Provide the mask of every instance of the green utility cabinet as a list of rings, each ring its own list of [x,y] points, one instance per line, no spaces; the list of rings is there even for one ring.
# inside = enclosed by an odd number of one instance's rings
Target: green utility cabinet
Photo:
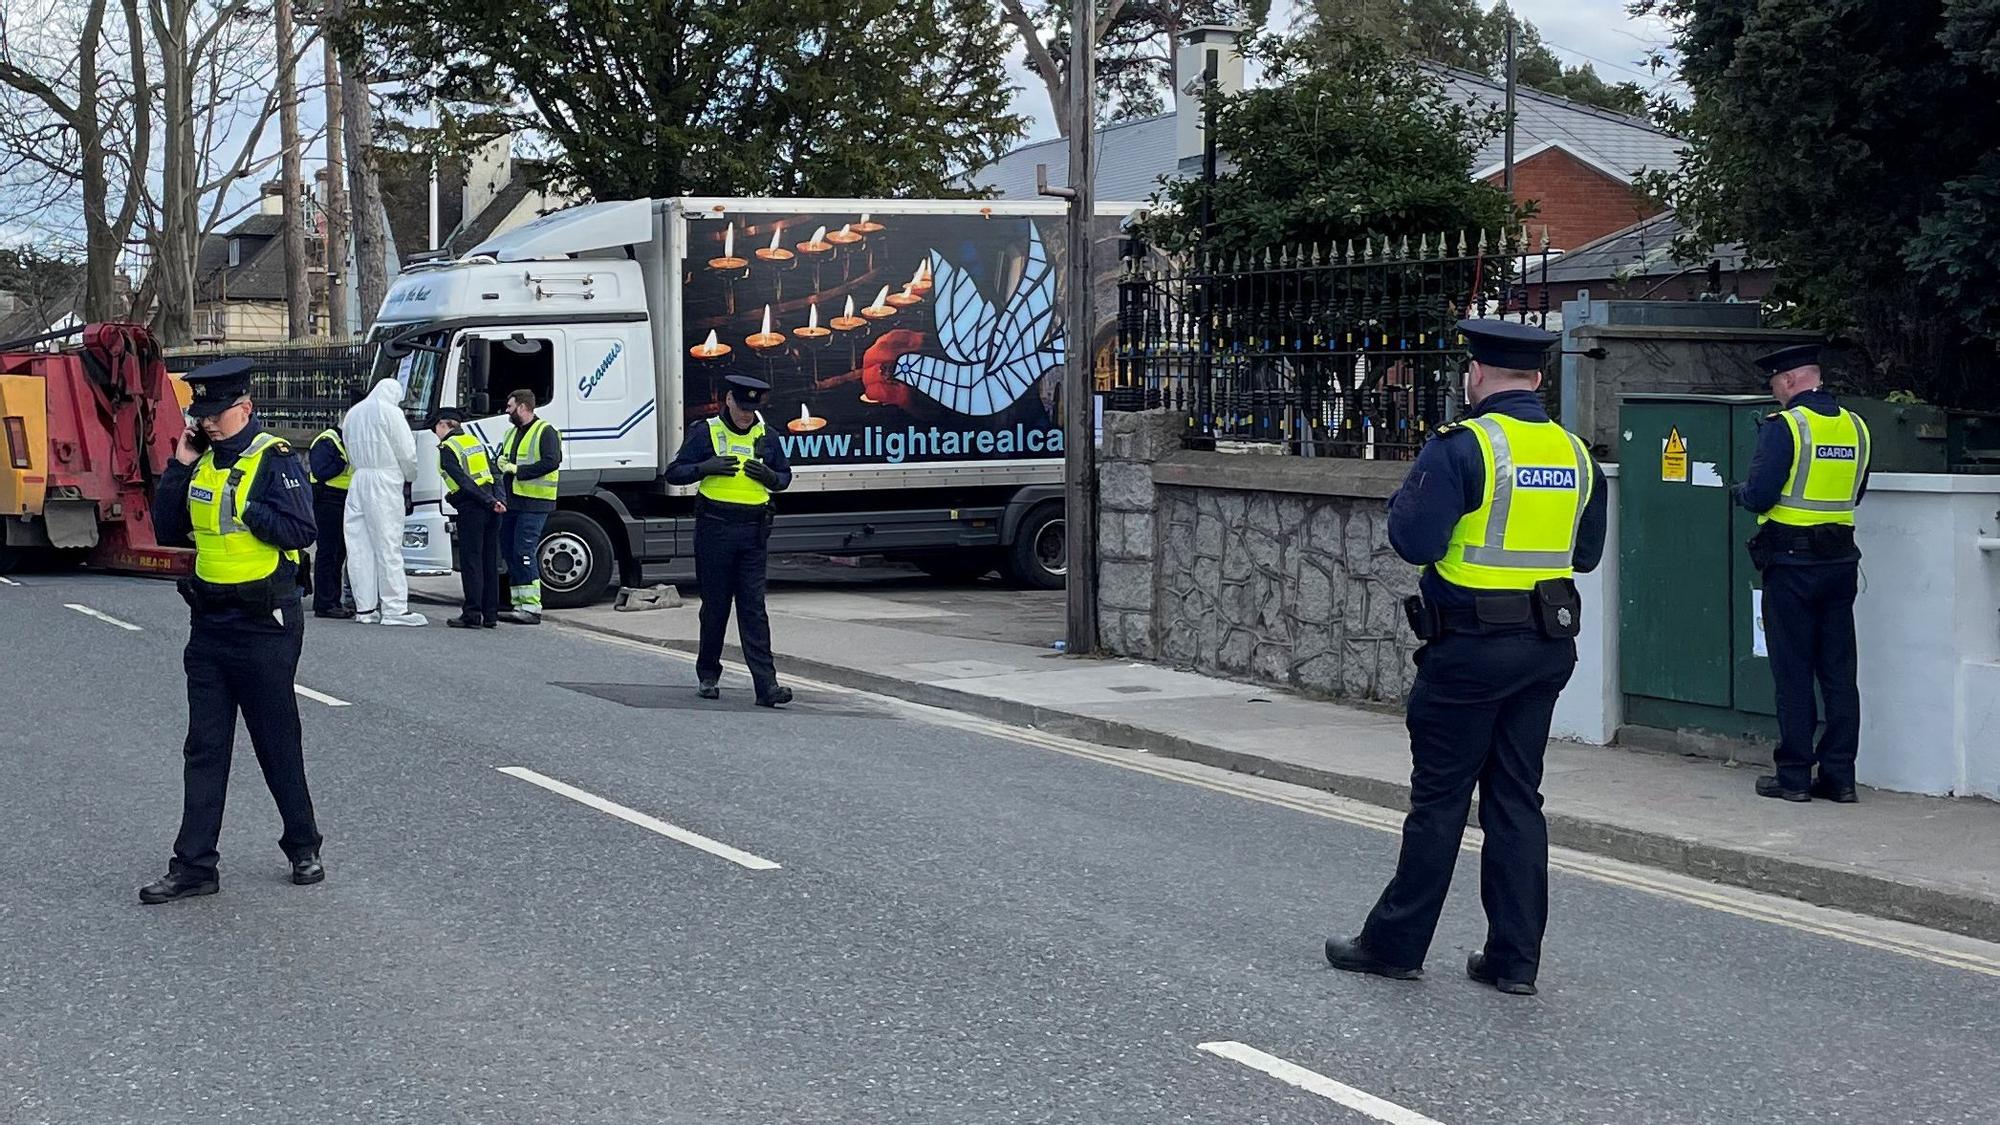
[[[1757,528],[1756,516],[1735,506],[1731,486],[1747,478],[1759,420],[1777,407],[1765,396],[1634,394],[1621,398],[1618,502],[1621,682],[1627,723],[1670,730],[1695,729],[1736,738],[1768,738],[1776,736],[1774,694],[1767,658],[1758,654],[1758,578],[1745,545]]]

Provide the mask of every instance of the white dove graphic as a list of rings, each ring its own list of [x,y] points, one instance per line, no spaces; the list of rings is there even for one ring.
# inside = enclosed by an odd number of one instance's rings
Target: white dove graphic
[[[1015,404],[1049,369],[1062,365],[1065,356],[1063,336],[1054,330],[1056,294],[1055,276],[1038,233],[1031,224],[1027,265],[1004,311],[997,310],[979,291],[973,279],[933,250],[930,255],[934,277],[934,325],[944,357],[907,355],[896,360],[897,378],[954,412],[970,416],[991,416]]]

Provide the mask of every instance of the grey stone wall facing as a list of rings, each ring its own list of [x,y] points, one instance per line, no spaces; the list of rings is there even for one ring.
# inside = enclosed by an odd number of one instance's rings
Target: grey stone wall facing
[[[1100,461],[1100,634],[1107,652],[1342,699],[1389,702],[1404,699],[1415,676],[1410,657],[1417,644],[1403,622],[1400,601],[1416,589],[1418,571],[1396,557],[1387,542],[1385,501],[1407,466],[1331,459],[1267,458],[1179,450],[1185,419],[1159,411],[1140,414],[1106,413]]]

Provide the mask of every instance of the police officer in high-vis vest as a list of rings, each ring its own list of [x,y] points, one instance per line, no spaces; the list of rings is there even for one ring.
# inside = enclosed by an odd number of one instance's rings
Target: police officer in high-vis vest
[[[1423,567],[1419,595],[1404,603],[1413,629],[1423,641],[1406,710],[1413,760],[1410,804],[1396,873],[1354,939],[1328,939],[1325,956],[1336,968],[1402,979],[1419,977],[1450,885],[1474,791],[1485,836],[1481,859],[1481,897],[1490,923],[1486,941],[1466,966],[1470,978],[1512,994],[1534,994],[1547,915],[1547,835],[1539,791],[1553,708],[1574,667],[1582,606],[1571,574],[1593,570],[1600,560],[1606,531],[1606,491],[1602,474],[1583,442],[1550,419],[1537,392],[1553,334],[1522,324],[1470,319],[1458,325],[1472,355],[1465,381],[1471,416],[1437,429],[1390,503],[1388,537],[1401,558]]]
[[[766,604],[767,543],[773,514],[772,495],[789,487],[792,473],[779,441],[769,433],[758,410],[771,387],[752,376],[729,375],[723,412],[690,427],[665,479],[672,485],[698,484],[695,549],[700,597],[700,640],[696,670],[701,698],[718,699],[723,642],[733,601],[741,648],[751,674],[758,706],[775,707],[791,702],[794,693],[777,683]]]
[[[190,633],[183,660],[187,680],[189,723],[184,749],[184,811],[168,874],[140,890],[141,901],[150,905],[218,891],[218,846],[239,713],[283,822],[279,845],[290,861],[292,883],[306,885],[322,881],[321,841],[304,768],[294,682],[303,639],[302,552],[315,541],[315,521],[306,469],[289,445],[257,424],[250,398],[250,361],[232,358],[197,369],[184,378],[195,394],[188,412],[197,421],[183,435],[156,491],[151,512],[161,543],[195,547],[194,575],[179,584],[191,611]]]
[[[502,440],[495,466],[500,481],[505,512],[500,516],[499,537],[510,581],[510,608],[499,613],[499,621],[530,626],[541,623],[542,605],[538,555],[541,537],[549,514],[556,510],[563,448],[560,430],[537,414],[537,395],[528,388],[509,393],[505,411],[513,427]]]
[[[505,503],[494,494],[495,476],[490,452],[480,438],[464,429],[465,414],[456,408],[442,408],[434,418],[432,428],[439,440],[440,473],[445,483],[446,499],[453,509],[459,552],[459,564],[464,601],[461,615],[447,620],[448,627],[463,629],[498,626],[500,556],[499,521],[507,509]]]
[[[1774,754],[1775,774],[1758,778],[1754,787],[1760,796],[1802,802],[1818,797],[1841,803],[1855,802],[1860,715],[1854,618],[1860,555],[1854,540],[1855,510],[1866,490],[1870,452],[1869,429],[1858,416],[1840,407],[1822,386],[1819,345],[1799,345],[1768,354],[1755,361],[1768,377],[1770,391],[1784,409],[1762,420],[1748,478],[1734,491],[1740,505],[1758,514],[1760,525],[1748,548],[1762,579],[1762,613],[1776,695],[1780,741]],[[1815,681],[1825,705],[1825,728],[1815,749]]]
[[[313,488],[313,507],[317,528],[313,578],[313,608],[315,616],[320,618],[351,619],[356,615],[354,610],[342,604],[343,571],[345,560],[344,515],[348,489],[354,474],[338,426],[329,426],[318,434],[309,447],[308,466]],[[364,396],[358,393],[351,397],[350,405]]]

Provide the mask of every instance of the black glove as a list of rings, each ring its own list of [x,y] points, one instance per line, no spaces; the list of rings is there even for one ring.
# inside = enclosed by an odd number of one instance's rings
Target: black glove
[[[403,486],[403,492],[406,518],[414,514],[413,484],[406,481]]]
[[[729,456],[714,456],[698,464],[698,470],[703,477],[729,475],[735,475],[740,463],[740,458]]]
[[[781,479],[778,473],[762,461],[752,460],[744,463],[744,474],[752,480],[774,491],[779,487]]]

